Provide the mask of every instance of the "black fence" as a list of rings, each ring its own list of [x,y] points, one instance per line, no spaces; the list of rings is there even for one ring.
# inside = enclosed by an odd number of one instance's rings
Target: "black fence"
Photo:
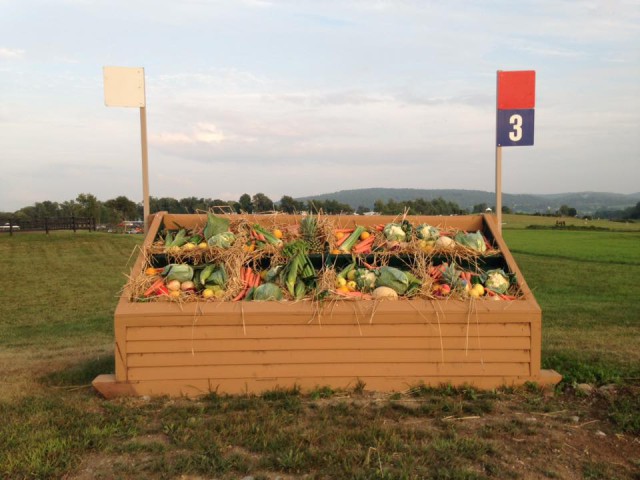
[[[95,218],[91,217],[73,217],[49,218],[44,218],[30,221],[12,220],[0,225],[0,232],[6,232],[12,235],[14,232],[31,231],[43,231],[48,234],[52,230],[72,230],[75,232],[78,230],[83,230],[96,231],[96,225]]]

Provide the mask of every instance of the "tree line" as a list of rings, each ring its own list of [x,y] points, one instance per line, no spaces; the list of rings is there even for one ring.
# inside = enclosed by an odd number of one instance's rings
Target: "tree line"
[[[360,206],[356,209],[347,204],[334,200],[311,200],[304,202],[287,195],[283,196],[276,202],[263,193],[257,193],[252,196],[244,192],[237,201],[194,197],[178,199],[170,197],[150,197],[150,213],[161,211],[191,214],[206,211],[212,211],[220,213],[258,213],[278,211],[283,213],[322,212],[326,214],[364,214],[371,211],[370,207]],[[33,221],[44,218],[91,217],[95,219],[97,224],[116,224],[126,220],[141,220],[143,215],[143,206],[122,195],[102,202],[94,194],[81,193],[75,199],[62,202],[44,201],[20,209],[15,212],[0,212],[0,220],[4,222],[11,220],[22,221]],[[447,215],[469,213],[455,203],[438,198],[433,200],[418,199],[405,201],[379,200],[375,202],[373,211],[379,214],[394,215],[405,213],[416,215]]]
[[[150,197],[150,212],[167,211],[171,213],[194,213],[206,211],[212,211],[220,213],[258,213],[278,211],[283,213],[320,212],[327,214],[365,214],[372,211],[370,207],[360,206],[356,209],[347,204],[332,199],[301,201],[285,194],[276,202],[263,193],[250,194],[244,193],[237,200],[228,200],[193,197],[178,199],[170,197]],[[6,222],[10,220],[23,221],[33,221],[45,218],[85,217],[94,218],[97,224],[116,224],[126,220],[141,220],[143,215],[143,205],[121,196],[101,202],[94,194],[80,193],[75,199],[62,202],[44,201],[22,208],[15,212],[0,212],[0,222]],[[412,215],[454,215],[472,213],[484,213],[489,207],[493,211],[496,207],[490,207],[485,203],[474,205],[471,211],[460,207],[457,203],[439,197],[433,200],[419,199],[400,201],[392,199],[375,201],[373,211],[378,214],[387,215],[396,215],[406,213]],[[640,219],[640,201],[636,206],[618,210],[597,211],[595,217],[626,220]],[[558,210],[547,215],[572,217],[577,215],[576,209],[563,204]],[[508,206],[502,206],[503,213],[513,213]]]
[[[612,220],[640,220],[640,201],[634,206],[619,210],[598,210],[594,215],[599,218],[604,218]]]

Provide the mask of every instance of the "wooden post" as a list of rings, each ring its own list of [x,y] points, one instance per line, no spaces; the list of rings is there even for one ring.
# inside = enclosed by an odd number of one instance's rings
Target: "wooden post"
[[[502,227],[502,147],[497,145],[496,150],[496,211],[497,219],[498,231],[501,235],[502,230],[501,225]]]
[[[496,199],[496,215],[498,231],[501,235],[502,231],[502,147],[497,144],[498,134],[498,105],[499,107],[498,98],[499,82],[500,70],[498,70],[496,76],[496,131],[495,135],[496,149],[495,159],[496,165],[495,177]]]
[[[71,218],[72,222],[72,228],[74,233],[76,233],[76,224],[75,217],[73,214]]]
[[[150,212],[149,197],[148,163],[147,127],[146,120],[146,107],[140,107],[141,142],[142,154],[142,170],[143,192],[143,210],[144,232],[146,234],[148,230],[148,224]]]
[[[48,220],[46,216],[44,219],[45,225],[45,231],[48,236],[49,233]]]

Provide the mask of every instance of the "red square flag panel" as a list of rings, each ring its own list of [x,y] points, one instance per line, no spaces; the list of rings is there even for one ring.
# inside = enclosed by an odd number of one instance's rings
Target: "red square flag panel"
[[[527,71],[498,71],[498,83],[497,87],[498,91],[497,108],[500,110],[523,109],[531,109],[535,108],[535,71],[531,70]]]

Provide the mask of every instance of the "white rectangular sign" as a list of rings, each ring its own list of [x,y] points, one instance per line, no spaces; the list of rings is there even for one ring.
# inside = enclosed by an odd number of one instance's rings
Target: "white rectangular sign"
[[[109,107],[145,107],[145,91],[144,68],[138,67],[103,67],[105,105]]]

